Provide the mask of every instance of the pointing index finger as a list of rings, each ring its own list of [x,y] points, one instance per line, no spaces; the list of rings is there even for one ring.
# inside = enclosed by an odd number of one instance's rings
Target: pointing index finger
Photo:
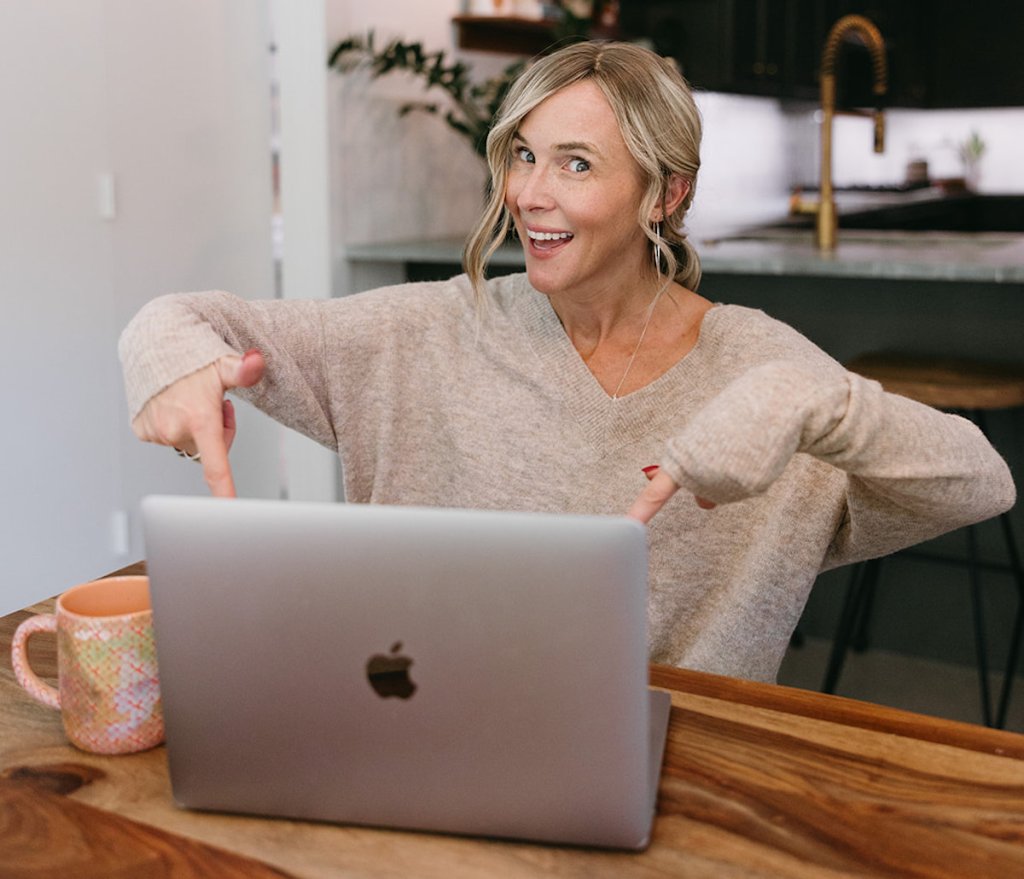
[[[636,519],[645,524],[654,516],[675,493],[679,487],[668,475],[662,472],[656,472],[650,479],[627,513],[628,516]]]
[[[193,432],[193,437],[200,455],[205,480],[213,496],[218,497],[234,498],[236,494],[229,462],[223,424],[218,420],[197,425]]]

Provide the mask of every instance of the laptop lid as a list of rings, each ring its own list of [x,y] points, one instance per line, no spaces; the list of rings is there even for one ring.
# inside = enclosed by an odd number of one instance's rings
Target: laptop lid
[[[649,836],[668,714],[668,694],[657,693],[657,722],[651,722],[646,639],[646,535],[642,526],[627,518],[183,497],[148,497],[142,504],[172,786],[176,800],[185,807],[401,828],[626,848],[643,848]]]

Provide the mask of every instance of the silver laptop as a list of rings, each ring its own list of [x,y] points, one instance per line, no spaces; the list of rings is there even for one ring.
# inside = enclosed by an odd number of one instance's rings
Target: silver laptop
[[[346,823],[640,850],[649,840],[669,712],[668,694],[649,690],[646,636],[647,539],[643,527],[627,518],[180,497],[148,497],[142,505],[174,799],[184,807]]]

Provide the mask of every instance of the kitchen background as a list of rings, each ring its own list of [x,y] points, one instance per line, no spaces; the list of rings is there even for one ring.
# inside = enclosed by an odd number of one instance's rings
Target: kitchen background
[[[119,330],[144,301],[165,291],[219,287],[255,297],[343,295],[401,277],[403,267],[352,260],[359,247],[460,236],[474,223],[485,171],[468,144],[434,116],[397,113],[403,102],[423,96],[418,80],[399,74],[375,80],[360,70],[343,75],[326,68],[328,49],[346,36],[375,31],[379,45],[393,36],[458,55],[482,78],[500,72],[511,56],[457,49],[452,19],[468,10],[460,0],[389,0],[382,2],[252,0],[49,0],[40,4],[0,3],[0,46],[8,71],[0,87],[5,129],[0,150],[9,174],[2,224],[0,274],[7,315],[0,329],[5,377],[3,466],[5,501],[0,529],[0,614],[144,555],[136,512],[140,497],[153,492],[204,492],[198,471],[164,449],[138,444],[130,434],[115,353]],[[785,98],[698,88],[705,127],[703,165],[689,230],[697,242],[784,215],[792,187],[817,180],[818,109],[811,93]],[[963,174],[955,148],[977,131],[987,144],[978,185],[981,193],[1024,193],[1024,166],[1019,160],[1024,114],[1024,98],[1009,106],[897,107],[890,110],[886,153],[871,154],[869,122],[846,117],[836,121],[836,185],[893,186],[905,182],[909,161],[924,158],[934,179]],[[336,458],[242,407],[242,429],[233,457],[239,492],[248,496],[337,499]],[[970,641],[925,614],[882,622],[880,646],[957,662],[970,661]],[[739,20],[769,20],[806,9],[804,1],[690,0],[637,6],[730,11]],[[949,81],[999,44],[962,39],[934,47],[929,66],[942,65]],[[843,284],[817,279],[791,299],[829,323],[847,320],[838,302],[834,314],[820,303]],[[830,584],[811,602],[805,627],[811,636],[827,634],[834,621],[836,587]],[[959,598],[932,599],[928,582],[916,584],[937,615],[956,621]],[[1019,418],[1000,438],[1020,449]],[[971,3],[972,16],[995,16],[996,4]],[[1020,79],[1019,60],[998,68],[1007,81]],[[917,315],[908,310],[898,321],[912,335]],[[948,4],[921,4],[922,15],[938,15]],[[733,298],[727,279],[718,279],[723,300]],[[822,0],[815,9],[858,6]],[[272,186],[272,150],[281,190]]]
[[[438,119],[415,113],[399,118],[397,110],[405,102],[422,96],[422,83],[398,73],[373,81],[365,72],[330,78],[332,198],[337,247],[460,234],[475,211],[484,171],[465,143]],[[713,236],[742,224],[784,216],[792,187],[817,180],[818,152],[817,100],[792,100],[698,89],[697,97],[705,124],[698,194],[689,221],[694,238]],[[1024,130],[1024,106],[944,109],[893,108],[889,112],[886,151],[878,156],[871,151],[870,121],[839,116],[835,128],[834,173],[836,186],[891,186],[905,183],[908,162],[924,158],[934,179],[963,175],[957,147],[977,131],[986,142],[979,192],[1024,193],[1024,164],[1019,160],[1020,138]],[[451,19],[464,5],[453,0],[394,0],[373,6],[355,3],[330,7],[329,40],[375,30],[379,45],[393,37],[422,42],[427,49],[454,50]],[[499,72],[512,57],[464,50],[460,55],[481,79]],[[681,17],[689,11],[729,3],[685,2],[636,4],[673,7]],[[793,3],[735,3],[753,17],[761,5],[777,16]],[[983,46],[950,46],[948,63],[955,67]],[[838,8],[907,6],[907,2],[835,4]],[[921,4],[922,16],[936,16],[935,4]],[[1006,69],[1006,76],[1020,76],[1020,70]]]

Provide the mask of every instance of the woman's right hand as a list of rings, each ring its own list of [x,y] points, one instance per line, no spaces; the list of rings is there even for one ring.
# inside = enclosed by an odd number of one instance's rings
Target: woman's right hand
[[[222,357],[213,363],[178,380],[150,399],[132,422],[132,428],[137,437],[144,441],[170,446],[192,455],[199,455],[205,479],[213,495],[220,497],[235,497],[235,489],[227,454],[236,433],[233,405],[223,397],[227,390],[237,387],[250,387],[261,380],[266,362],[259,350],[249,350],[244,356],[232,355]]]

